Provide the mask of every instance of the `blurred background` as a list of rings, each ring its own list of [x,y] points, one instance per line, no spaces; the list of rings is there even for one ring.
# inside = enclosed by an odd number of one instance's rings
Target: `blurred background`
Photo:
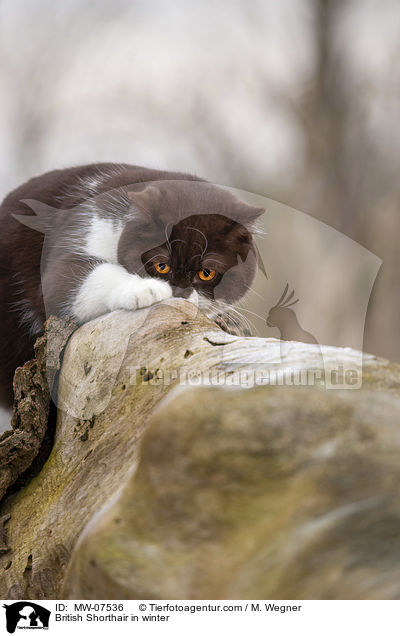
[[[116,161],[191,172],[215,182],[265,196],[302,211],[346,234],[383,260],[370,300],[365,329],[364,350],[400,361],[399,315],[400,247],[400,149],[398,124],[400,97],[400,3],[396,0],[179,0],[62,0],[0,0],[0,197],[30,177],[55,168],[97,161]]]

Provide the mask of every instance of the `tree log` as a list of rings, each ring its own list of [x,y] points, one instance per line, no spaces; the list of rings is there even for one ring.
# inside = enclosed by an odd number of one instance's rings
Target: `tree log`
[[[325,373],[342,363],[361,371],[358,351],[293,343],[283,356],[279,340],[235,336],[224,332],[189,303],[176,300],[135,312],[116,311],[82,326],[68,341],[60,374],[57,402],[58,416],[54,447],[42,470],[24,489],[5,498],[0,512],[7,521],[9,551],[0,555],[2,571],[0,593],[4,599],[92,598],[264,598],[376,598],[399,598],[397,545],[399,514],[397,500],[400,366],[365,355],[362,390],[327,391],[323,387],[251,386],[267,382],[265,373],[318,368],[323,353]],[[221,384],[215,387],[174,388],[180,384]]]
[[[44,335],[35,342],[35,358],[16,370],[13,383],[14,393],[14,403],[11,424],[12,430],[5,431],[0,437],[0,501],[9,487],[30,468],[40,452],[43,445],[48,427],[51,394],[57,391],[57,375],[60,369],[62,352],[70,336],[77,327],[76,323],[70,320],[62,320],[53,316],[46,322]]]

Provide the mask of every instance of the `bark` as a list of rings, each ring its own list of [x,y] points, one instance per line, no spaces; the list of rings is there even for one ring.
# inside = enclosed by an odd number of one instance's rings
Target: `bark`
[[[56,390],[56,381],[60,366],[61,355],[69,337],[77,325],[71,321],[64,321],[51,316],[45,327],[45,334],[35,342],[35,358],[16,370],[14,378],[14,403],[11,424],[12,430],[4,432],[0,438],[0,501],[9,487],[30,468],[36,459],[40,463],[39,452],[45,454],[46,450],[44,443],[48,425],[51,397],[51,393]]]

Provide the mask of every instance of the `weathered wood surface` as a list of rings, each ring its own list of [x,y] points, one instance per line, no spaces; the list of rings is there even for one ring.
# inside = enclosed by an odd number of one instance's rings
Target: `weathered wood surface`
[[[52,316],[46,325],[45,334],[35,343],[35,358],[16,370],[14,378],[14,394],[15,398],[11,423],[12,430],[5,431],[0,437],[0,501],[8,489],[32,464],[38,455],[47,431],[51,393],[55,390],[56,377],[61,365],[60,359],[64,348],[71,334],[78,326],[71,321],[61,320]]]
[[[4,598],[205,598],[260,597],[268,591],[280,590],[281,598],[308,597],[320,588],[324,598],[338,598],[340,585],[346,578],[346,561],[335,571],[335,551],[343,547],[344,535],[332,533],[322,552],[327,561],[319,576],[318,562],[304,561],[294,547],[300,535],[296,534],[295,520],[327,528],[329,519],[347,519],[346,507],[366,500],[359,510],[381,511],[382,534],[368,533],[359,522],[365,558],[372,545],[388,550],[396,547],[389,537],[399,518],[392,488],[398,477],[398,439],[400,367],[371,356],[364,356],[364,389],[357,391],[327,391],[317,387],[187,388],[170,400],[160,401],[181,381],[205,377],[211,370],[228,385],[240,385],[247,369],[251,386],[254,370],[307,369],[320,365],[320,349],[314,346],[294,342],[282,360],[280,342],[274,339],[242,338],[226,334],[186,301],[172,301],[139,312],[115,312],[84,325],[69,340],[60,375],[58,400],[59,412],[54,447],[42,471],[26,488],[3,501],[1,515],[12,514],[7,523],[9,551],[1,556],[0,594]],[[288,571],[301,566],[314,583],[302,590],[285,575],[279,577],[279,587],[273,588],[268,572],[276,573],[266,555],[280,550]],[[384,570],[374,570],[369,587],[354,588],[351,576],[343,589],[348,598],[352,589],[369,598],[399,594],[395,582],[384,586]],[[356,368],[360,361],[359,352],[323,346],[325,372],[342,362]],[[362,487],[362,475],[372,475],[381,484],[374,489],[369,481]],[[140,460],[140,442],[147,427],[148,433]],[[354,462],[363,467],[352,480]],[[309,475],[301,473],[303,466],[314,466]],[[314,533],[308,546],[320,540]],[[341,480],[333,482],[339,467]],[[388,521],[383,517],[386,499]],[[378,549],[373,567],[378,569]],[[332,512],[344,508],[337,518]],[[256,571],[255,562],[266,569]],[[331,484],[324,494],[323,483]]]

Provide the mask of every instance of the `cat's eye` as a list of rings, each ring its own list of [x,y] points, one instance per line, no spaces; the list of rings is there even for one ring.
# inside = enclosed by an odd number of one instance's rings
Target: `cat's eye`
[[[199,278],[204,281],[208,281],[212,280],[215,276],[217,271],[205,268],[201,270],[198,273]]]
[[[162,274],[166,274],[169,273],[171,268],[170,267],[167,263],[155,263],[154,266],[157,272]]]

